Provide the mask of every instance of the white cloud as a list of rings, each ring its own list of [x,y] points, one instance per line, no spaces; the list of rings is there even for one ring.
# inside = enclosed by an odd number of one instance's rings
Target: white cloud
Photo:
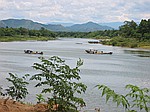
[[[66,22],[73,22],[77,23],[90,21],[99,22],[103,22],[122,21],[135,19],[136,20],[140,20],[143,18],[150,18],[149,13],[150,15],[150,1],[148,0],[97,0],[0,0],[0,19],[16,18],[20,18],[20,19],[24,18],[29,19],[40,22],[47,23],[55,21]]]

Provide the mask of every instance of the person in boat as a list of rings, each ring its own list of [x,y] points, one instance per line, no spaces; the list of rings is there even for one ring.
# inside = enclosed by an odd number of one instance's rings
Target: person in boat
[[[95,50],[95,54],[98,53],[98,50]]]
[[[36,52],[29,50],[24,50],[25,53],[30,54],[43,54],[43,52],[34,51]]]
[[[38,53],[41,54],[43,55],[43,52]]]
[[[24,52],[30,54],[34,52],[30,50],[24,50]]]

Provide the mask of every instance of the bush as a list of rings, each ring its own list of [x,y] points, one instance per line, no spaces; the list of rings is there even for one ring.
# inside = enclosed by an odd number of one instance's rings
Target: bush
[[[47,93],[52,94],[52,96],[48,98],[49,107],[51,107],[53,105],[59,105],[59,107],[55,110],[63,112],[70,111],[77,111],[77,104],[80,105],[85,105],[85,103],[82,98],[79,98],[75,96],[76,93],[80,94],[83,92],[85,92],[87,87],[82,83],[78,83],[79,78],[80,80],[79,71],[80,71],[79,68],[83,63],[83,62],[80,58],[77,62],[77,64],[75,68],[70,68],[66,63],[65,65],[65,61],[60,58],[56,56],[54,56],[48,59],[42,58],[44,57],[39,58],[41,61],[41,63],[34,63],[33,69],[34,68],[41,71],[41,73],[33,75],[31,78],[31,80],[36,80],[40,82],[34,87],[37,87],[42,86],[43,88],[42,93]]]
[[[25,81],[26,79],[29,75],[28,74],[20,78],[16,75],[18,74],[14,74],[10,73],[9,72],[10,78],[6,78],[7,80],[13,84],[13,85],[8,87],[8,89],[6,89],[7,94],[6,92],[6,94],[12,97],[12,99],[17,100],[15,101],[20,101],[22,99],[26,98],[27,93],[28,95],[28,89],[27,91],[26,85],[29,84],[29,83]]]

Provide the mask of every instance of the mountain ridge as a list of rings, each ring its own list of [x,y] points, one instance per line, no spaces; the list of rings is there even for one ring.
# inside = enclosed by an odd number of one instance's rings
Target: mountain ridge
[[[7,19],[5,20],[1,20],[0,23],[0,27],[6,27],[19,28],[21,27],[29,29],[34,29],[38,30],[42,28],[40,27],[44,27],[46,29],[53,31],[59,31],[74,32],[91,32],[101,30],[110,30],[114,29],[112,27],[99,25],[98,23],[91,22],[91,21],[86,23],[80,24],[74,24],[70,26],[64,26],[60,24],[44,24],[37,22],[31,21],[33,20],[23,19]]]
[[[72,30],[77,32],[82,30],[84,32],[91,32],[89,31],[93,32],[91,31],[105,30],[112,30],[113,28],[107,26],[103,26],[96,23],[90,21],[90,22],[85,23],[81,24],[76,24],[66,28],[70,28],[68,29]]]

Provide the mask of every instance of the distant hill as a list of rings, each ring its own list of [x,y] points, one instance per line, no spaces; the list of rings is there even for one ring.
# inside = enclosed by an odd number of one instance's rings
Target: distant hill
[[[0,21],[0,27],[6,27],[6,24],[2,21]]]
[[[57,25],[51,24],[47,24],[49,25],[42,25],[45,26],[43,27],[52,31],[68,31],[68,29],[60,24],[55,24]]]
[[[90,22],[82,24],[77,24],[70,26],[64,26],[60,24],[44,24],[32,21],[33,20],[21,19],[8,19],[6,20],[1,20],[0,23],[0,27],[6,27],[6,26],[14,28],[19,28],[21,27],[29,29],[35,29],[37,30],[41,28],[42,27],[43,27],[49,30],[54,31],[64,31],[68,32],[66,31],[77,32],[89,32],[101,30],[110,30],[114,29],[112,27],[104,26],[98,24],[93,22]]]
[[[70,30],[68,31],[82,32],[91,32],[89,31],[93,32],[91,31],[105,30],[112,30],[113,28],[107,26],[103,26],[93,22],[87,22],[89,23],[80,24],[76,24],[69,27],[66,27]]]
[[[107,23],[99,23],[99,24],[104,26],[105,25],[111,27],[115,29],[119,29],[119,25],[120,26],[125,24],[122,22],[111,22]]]
[[[3,24],[4,22],[6,26],[14,28],[20,28],[21,27],[31,29],[40,29],[42,26],[43,28],[42,24],[36,22],[30,21],[32,20],[20,19],[22,20],[16,19],[8,19],[6,20],[2,20]]]
[[[66,27],[74,25],[74,23],[64,22],[51,22],[48,24],[59,25],[64,25],[62,26]]]

